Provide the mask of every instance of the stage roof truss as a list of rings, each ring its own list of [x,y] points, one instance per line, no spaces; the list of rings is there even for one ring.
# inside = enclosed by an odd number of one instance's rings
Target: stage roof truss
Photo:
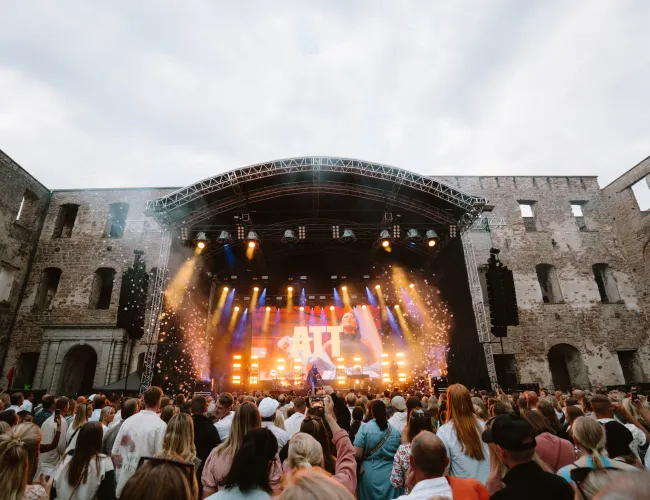
[[[333,157],[311,156],[278,160],[245,167],[208,178],[147,203],[146,214],[155,218],[162,224],[173,225],[180,221],[174,220],[173,212],[201,198],[231,187],[238,196],[232,203],[239,207],[246,202],[252,203],[250,193],[244,196],[236,186],[251,181],[283,175],[312,172],[312,181],[308,183],[312,188],[309,192],[314,196],[319,196],[324,193],[320,188],[323,183],[323,173],[333,173],[352,174],[393,183],[392,189],[382,191],[381,200],[388,205],[393,205],[393,197],[397,199],[402,187],[407,187],[436,197],[465,212],[460,219],[447,222],[460,224],[459,230],[467,227],[481,211],[486,202],[484,198],[471,195],[439,181],[411,172],[385,165],[353,159]],[[282,183],[272,188],[279,189]],[[190,208],[188,216],[193,214]],[[312,206],[317,206],[315,199]],[[352,194],[347,192],[340,194]]]

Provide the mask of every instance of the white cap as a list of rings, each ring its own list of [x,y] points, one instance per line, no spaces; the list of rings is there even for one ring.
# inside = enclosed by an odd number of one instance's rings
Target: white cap
[[[267,418],[272,417],[275,413],[279,405],[278,401],[269,397],[265,397],[260,403],[259,408],[260,416],[263,418]]]

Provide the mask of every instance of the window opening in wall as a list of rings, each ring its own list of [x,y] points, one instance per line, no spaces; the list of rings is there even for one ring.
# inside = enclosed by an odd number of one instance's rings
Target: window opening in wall
[[[537,276],[541,290],[544,303],[559,303],[563,300],[555,268],[551,265],[547,264],[540,264],[536,266]]]
[[[623,350],[617,351],[617,355],[620,363],[626,384],[644,382],[645,378],[637,350],[633,349]]]
[[[517,377],[516,361],[514,354],[494,354],[495,369],[497,374],[497,379],[504,390],[516,390],[518,382]]]
[[[525,201],[519,200],[518,202],[522,218],[526,231],[535,231],[537,230],[534,207],[535,203],[534,201]]]
[[[0,264],[0,302],[9,301],[15,278],[17,274],[18,269],[14,267],[7,264]]]
[[[75,224],[78,213],[79,205],[75,204],[65,204],[60,207],[53,235],[53,238],[70,238]]]
[[[19,221],[21,217],[25,202],[25,197],[23,196],[20,204],[19,209],[16,216],[16,221]]]
[[[621,301],[617,285],[611,269],[608,264],[594,264],[592,268],[595,280],[597,284],[601,299],[601,302],[606,303],[613,303]]]
[[[34,305],[37,310],[45,310],[49,309],[56,295],[62,271],[58,268],[46,268],[43,272],[40,285],[36,297]]]
[[[111,238],[120,238],[123,236],[126,225],[126,221],[129,209],[129,205],[125,203],[115,203],[110,205],[109,215],[107,221],[104,233],[104,237]]]
[[[15,221],[20,223],[23,226],[27,226],[35,222],[37,213],[38,198],[35,194],[28,190],[26,190],[22,198],[16,217]]]
[[[15,389],[22,390],[27,388],[31,388],[34,378],[39,357],[39,352],[31,352],[27,353],[23,353],[19,356],[17,373],[12,386]]]
[[[640,211],[646,211],[650,210],[650,177],[646,177],[636,182],[636,183],[631,186],[632,191],[636,200],[638,206]]]
[[[579,230],[583,231],[586,230],[586,222],[584,217],[583,208],[585,204],[584,202],[572,201],[571,206],[572,213],[574,217]]]
[[[116,271],[111,268],[99,268],[95,273],[92,286],[89,307],[92,309],[108,309],[110,305]]]

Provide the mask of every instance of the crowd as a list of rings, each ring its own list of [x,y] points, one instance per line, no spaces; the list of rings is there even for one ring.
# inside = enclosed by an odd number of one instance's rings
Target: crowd
[[[30,393],[0,393],[0,500],[41,500],[52,498],[67,500],[142,499],[154,500],[299,499],[421,500],[428,499],[640,499],[650,498],[650,408],[644,395],[616,391],[528,392],[517,394],[475,392],[457,383],[436,395],[395,391],[376,394],[341,393],[325,387],[315,396],[222,393],[214,399],[200,395],[167,397],[160,388],[151,387],[137,399],[101,395],[73,398],[45,395],[38,403]]]

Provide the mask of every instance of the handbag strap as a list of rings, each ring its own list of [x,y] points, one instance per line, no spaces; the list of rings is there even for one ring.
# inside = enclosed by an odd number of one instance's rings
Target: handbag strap
[[[66,444],[66,446],[69,446],[74,437],[79,431],[81,427],[81,424],[74,432]]]
[[[378,451],[386,441],[390,435],[392,431],[392,427],[389,423],[387,431],[379,442],[370,452],[364,459],[364,461],[368,459]]]

